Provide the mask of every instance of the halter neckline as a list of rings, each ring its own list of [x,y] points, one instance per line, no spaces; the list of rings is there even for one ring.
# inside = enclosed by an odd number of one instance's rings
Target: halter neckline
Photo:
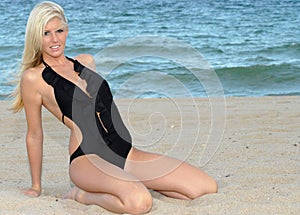
[[[69,61],[73,61],[71,62],[75,63],[75,60],[74,59],[67,56],[65,56],[67,60],[68,59]],[[45,62],[43,58],[42,57],[42,62],[46,67],[50,67],[51,69],[51,66]]]

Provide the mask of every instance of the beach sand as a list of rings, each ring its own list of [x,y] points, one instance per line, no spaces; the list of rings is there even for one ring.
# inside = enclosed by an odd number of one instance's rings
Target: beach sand
[[[226,106],[217,102],[218,112],[212,114],[210,103],[205,99],[179,99],[175,100],[157,99],[142,99],[131,101],[119,99],[117,102],[125,122],[133,134],[134,145],[143,149],[178,157],[198,166],[217,180],[219,185],[218,193],[204,196],[192,201],[183,201],[165,197],[156,192],[152,192],[154,201],[152,211],[148,214],[299,214],[300,208],[300,97],[283,97],[237,98],[226,98]],[[29,186],[31,182],[28,165],[25,142],[26,123],[23,111],[17,114],[13,114],[6,109],[10,106],[10,101],[0,101],[1,114],[0,145],[1,162],[0,187],[0,214],[54,215],[112,214],[96,205],[86,206],[71,200],[64,200],[59,198],[70,189],[70,183],[68,172],[68,139],[69,131],[56,119],[47,112],[43,110],[44,144],[43,173],[43,188],[42,195],[37,198],[31,198],[23,195],[20,190]],[[206,164],[199,162],[201,158],[212,154],[217,149],[214,155]],[[207,152],[202,153],[206,146],[211,149]]]

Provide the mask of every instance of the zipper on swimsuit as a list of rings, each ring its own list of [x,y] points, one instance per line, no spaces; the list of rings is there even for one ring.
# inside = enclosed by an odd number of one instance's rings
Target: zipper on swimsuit
[[[100,116],[100,112],[96,112],[96,113],[101,124],[101,126],[102,126],[106,133],[108,133],[108,131],[106,127],[104,125],[102,121]]]

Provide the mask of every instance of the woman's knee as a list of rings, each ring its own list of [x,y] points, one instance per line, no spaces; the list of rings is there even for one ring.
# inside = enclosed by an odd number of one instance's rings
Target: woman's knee
[[[209,179],[205,181],[205,183],[202,182],[198,184],[191,188],[188,192],[187,197],[191,199],[195,199],[204,195],[207,194],[217,193],[218,189],[218,185],[217,183],[213,178],[209,177]]]
[[[144,191],[139,191],[131,192],[129,196],[123,202],[126,209],[128,213],[133,214],[141,214],[146,213],[150,211],[152,206],[152,197],[149,191],[147,189],[146,191],[142,190]]]
[[[213,179],[211,179],[210,188],[209,193],[217,193],[218,191],[218,186],[217,182]]]
[[[207,180],[206,186],[204,190],[205,191],[204,194],[208,194],[217,193],[218,189],[218,185],[217,183],[213,178],[209,177],[209,180]]]

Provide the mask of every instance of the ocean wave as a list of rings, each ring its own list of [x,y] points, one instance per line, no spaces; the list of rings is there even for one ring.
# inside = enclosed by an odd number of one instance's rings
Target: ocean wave
[[[234,67],[230,67],[226,68],[216,69],[217,74],[221,77],[243,78],[248,78],[263,77],[275,79],[280,79],[284,82],[289,76],[289,79],[300,79],[299,67],[289,64],[283,64],[275,65],[277,64],[272,64],[270,65],[254,65],[248,66]]]
[[[243,95],[245,96],[250,95],[264,96],[262,95],[298,95],[300,92],[300,78],[299,67],[289,64],[282,64],[278,65],[257,65],[217,69],[216,72],[221,81],[227,95]]]
[[[0,96],[0,100],[11,100],[10,94],[2,94],[1,92]]]
[[[257,51],[257,53],[274,55],[275,54],[283,54],[287,55],[291,57],[295,57],[300,58],[300,43],[296,43],[296,42],[294,43],[284,44],[280,46],[275,46],[267,47],[263,49]]]

